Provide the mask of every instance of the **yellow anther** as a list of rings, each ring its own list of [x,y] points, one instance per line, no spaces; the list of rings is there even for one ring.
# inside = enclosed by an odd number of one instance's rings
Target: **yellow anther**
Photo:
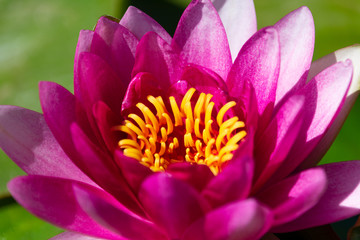
[[[146,157],[147,157],[153,165],[154,162],[154,156],[151,152],[150,149],[146,149],[145,152]]]
[[[247,135],[246,131],[242,130],[244,131],[241,131],[233,136],[226,144],[227,145],[237,145],[237,143],[241,140]]]
[[[165,142],[167,141],[167,132],[165,128],[163,127],[161,127],[161,131],[162,141]]]
[[[148,101],[152,103],[154,106],[157,112],[157,115],[160,122],[163,123],[163,118],[162,114],[164,113],[164,109],[160,103],[158,102],[156,98],[150,95],[150,96],[147,97]]]
[[[214,175],[217,175],[219,172],[219,168],[216,166],[209,166],[210,169]]]
[[[179,147],[179,143],[177,138],[175,137],[174,136],[173,141],[174,147],[175,149]]]
[[[214,102],[211,102],[206,109],[205,114],[205,124],[211,120],[212,111],[214,106]]]
[[[223,122],[223,119],[225,114],[228,110],[236,105],[236,102],[232,101],[231,101],[227,103],[219,110],[217,117],[217,122],[220,127]]]
[[[186,93],[183,98],[182,102],[181,103],[180,109],[182,114],[185,114],[185,104],[190,102],[191,99],[196,90],[194,88],[190,88]]]
[[[212,99],[213,95],[211,94],[206,94],[206,98],[204,106],[204,110],[206,111],[207,110],[211,99]]]
[[[150,130],[151,134],[151,136],[155,139],[153,140],[157,141],[157,133],[151,124],[146,124],[146,127]]]
[[[196,145],[196,149],[200,155],[201,156],[205,157],[203,156],[205,156],[205,152],[203,151],[202,142],[200,140],[196,140],[195,145]]]
[[[194,147],[195,145],[194,141],[192,137],[191,133],[186,133],[184,136],[184,141],[185,147]]]
[[[154,154],[156,150],[156,144],[155,140],[151,137],[149,139],[150,149],[152,154]]]
[[[123,125],[119,125],[121,126],[115,126],[111,129],[114,131],[120,131],[126,133],[130,136],[132,140],[136,141],[137,140],[136,133],[134,132],[129,128]]]
[[[210,165],[214,166],[218,165],[219,157],[217,156],[211,155],[210,157],[205,160],[205,162],[208,166],[212,166]]]
[[[193,114],[191,104],[191,102],[189,102],[185,104],[185,108],[184,112],[185,110],[186,119],[188,119],[189,120],[191,125],[195,124],[194,123]]]
[[[232,159],[233,158],[233,154],[229,153],[226,154],[220,158],[220,162],[223,163],[228,161]]]
[[[212,148],[215,143],[215,139],[213,138],[211,138],[207,144],[206,148],[205,149],[205,157],[207,158],[211,155],[212,151]]]
[[[206,95],[205,93],[201,93],[196,104],[194,108],[194,113],[195,119],[200,119],[201,115],[201,114],[203,111],[203,106],[205,101]]]
[[[227,145],[225,146],[220,150],[218,155],[220,159],[222,158],[224,154],[229,153],[236,150],[238,147],[238,145]]]
[[[156,101],[157,100],[160,105],[161,103],[161,105],[165,112],[166,110],[166,109],[165,105],[161,96],[157,96],[159,97],[156,97]]]
[[[238,117],[233,117],[229,119],[222,123],[222,125],[220,127],[219,132],[220,132],[225,129],[229,128],[233,125],[239,120]]]
[[[147,136],[149,133],[148,128],[147,130],[145,122],[137,115],[135,114],[129,114],[128,117],[129,118],[134,120],[138,125],[145,136]]]
[[[160,158],[159,154],[154,154],[155,159],[154,162],[154,166],[155,168],[159,168],[160,166]]]
[[[231,126],[227,136],[228,140],[229,138],[230,140],[232,132],[237,129],[245,127],[245,125],[243,121],[239,121],[237,122],[232,126]]]
[[[142,157],[142,153],[138,150],[134,148],[125,148],[123,152],[125,156],[134,158],[138,160],[139,161],[140,161]]]
[[[159,123],[155,116],[151,111],[149,108],[146,107],[145,106],[144,111],[150,120],[152,125],[157,133],[159,130]]]
[[[167,135],[170,135],[173,131],[173,126],[174,128],[172,121],[170,117],[167,113],[163,113],[162,116],[166,119],[167,129]]]
[[[200,119],[198,118],[195,119],[194,130],[196,137],[201,138],[202,138],[202,135],[200,131]]]
[[[143,103],[139,102],[140,103],[136,104],[137,108],[141,111],[144,117],[145,121],[146,124],[151,123],[149,118],[144,110],[146,108],[147,108]]]
[[[142,131],[131,122],[127,120],[125,120],[125,126],[132,130],[135,134],[136,132],[136,135],[139,135],[137,136],[142,135],[143,137],[144,133]]]
[[[138,139],[142,141],[145,145],[145,149],[149,149],[150,151],[151,147],[151,146],[148,140],[148,139],[141,135],[137,137],[139,138]]]
[[[216,139],[216,148],[219,153],[221,146],[221,144],[223,141],[228,132],[228,129],[224,129],[226,130],[221,131]]]
[[[168,153],[172,154],[174,150],[174,143],[170,143],[168,149]]]
[[[210,120],[209,121],[205,123],[205,131],[206,139],[211,139],[212,137],[212,133],[211,135],[212,129],[212,127],[211,126],[213,122],[214,121]]]
[[[166,150],[166,143],[164,142],[160,142],[160,149],[159,154],[160,156],[164,155],[164,154]]]
[[[171,96],[172,97],[169,97],[170,104],[172,109],[175,122],[175,126],[181,126],[183,124],[181,116],[180,111],[176,102],[175,98]]]
[[[120,148],[127,148],[132,147],[138,149],[139,151],[141,150],[140,146],[136,141],[129,139],[123,139],[119,141],[118,144]]]
[[[186,133],[192,133],[193,131],[193,125],[189,119],[186,119],[185,122],[186,129]]]

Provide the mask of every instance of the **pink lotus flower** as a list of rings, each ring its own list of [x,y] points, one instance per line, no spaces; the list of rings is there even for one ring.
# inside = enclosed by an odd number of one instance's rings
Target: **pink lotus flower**
[[[74,94],[55,83],[40,82],[40,97],[43,114],[12,106],[0,106],[0,146],[28,175],[13,179],[7,186],[15,199],[33,214],[69,231],[53,239],[258,239],[268,232],[288,232],[334,222],[360,213],[360,161],[342,162],[314,167],[329,148],[358,94],[359,86],[359,45],[342,49],[311,64],[314,42],[314,23],[310,12],[305,6],[293,11],[274,25],[257,31],[254,8],[252,0],[215,0],[213,4],[208,0],[194,0],[183,13],[173,38],[156,22],[138,9],[130,7],[119,22],[107,17],[101,17],[94,31],[81,31],[75,57]]]

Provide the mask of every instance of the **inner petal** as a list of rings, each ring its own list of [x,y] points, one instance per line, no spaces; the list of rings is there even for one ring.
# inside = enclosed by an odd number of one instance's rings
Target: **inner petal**
[[[215,104],[212,100],[213,95],[201,92],[195,96],[196,89],[190,88],[184,96],[179,107],[174,97],[170,96],[166,103],[164,101],[161,96],[155,97],[150,94],[147,98],[148,102],[144,103],[139,102],[136,106],[140,111],[142,116],[134,113],[130,113],[121,125],[115,126],[111,129],[123,132],[125,137],[118,140],[118,146],[123,152],[125,156],[131,157],[136,159],[142,164],[148,167],[153,171],[165,171],[170,164],[180,162],[188,162],[192,164],[203,164],[208,166],[215,176],[225,167],[228,161],[232,159],[234,151],[238,148],[239,142],[243,140],[246,135],[245,124],[236,116],[231,118],[225,119],[225,113],[237,104],[233,100],[222,106],[218,112],[213,108]]]

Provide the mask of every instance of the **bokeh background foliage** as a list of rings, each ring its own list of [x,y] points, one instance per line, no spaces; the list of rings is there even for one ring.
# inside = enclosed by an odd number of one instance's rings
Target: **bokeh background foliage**
[[[80,29],[92,29],[101,15],[111,15],[119,18],[130,4],[138,7],[159,21],[169,32],[173,33],[181,13],[190,0],[58,0],[51,1],[41,0],[0,0],[0,104],[7,104],[16,105],[35,110],[41,111],[38,96],[38,82],[44,80],[56,82],[72,90],[73,58],[78,35]],[[360,0],[354,0],[302,0],[254,0],[256,8],[259,28],[273,24],[289,12],[303,5],[308,6],[312,12],[314,17],[316,30],[316,39],[314,60],[335,50],[356,43],[360,43]],[[6,189],[6,183],[15,176],[25,174],[0,150],[0,240],[11,239],[47,239],[62,231],[38,219],[27,212],[10,198]],[[322,161],[323,163],[360,159],[360,146],[357,136],[360,131],[360,101],[357,101],[344,126],[332,147]]]

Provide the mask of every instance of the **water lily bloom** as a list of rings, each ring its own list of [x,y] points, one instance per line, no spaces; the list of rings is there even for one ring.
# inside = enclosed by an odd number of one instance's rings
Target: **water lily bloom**
[[[100,18],[94,31],[81,30],[75,56],[74,73],[74,94],[56,83],[40,82],[40,98],[43,114],[13,106],[0,106],[0,146],[28,175],[15,178],[8,185],[9,191],[19,203],[35,215],[68,231],[52,239],[230,239],[249,240],[260,239],[266,234],[288,232],[335,222],[360,213],[360,161],[352,161],[316,166],[333,141],[358,95],[360,87],[360,46],[353,46],[341,49],[311,64],[314,44],[314,24],[309,8],[302,7],[288,14],[272,26],[257,30],[255,11],[252,0],[193,0],[185,10],[172,37],[154,20],[136,8],[130,6],[121,20],[105,17]]]

